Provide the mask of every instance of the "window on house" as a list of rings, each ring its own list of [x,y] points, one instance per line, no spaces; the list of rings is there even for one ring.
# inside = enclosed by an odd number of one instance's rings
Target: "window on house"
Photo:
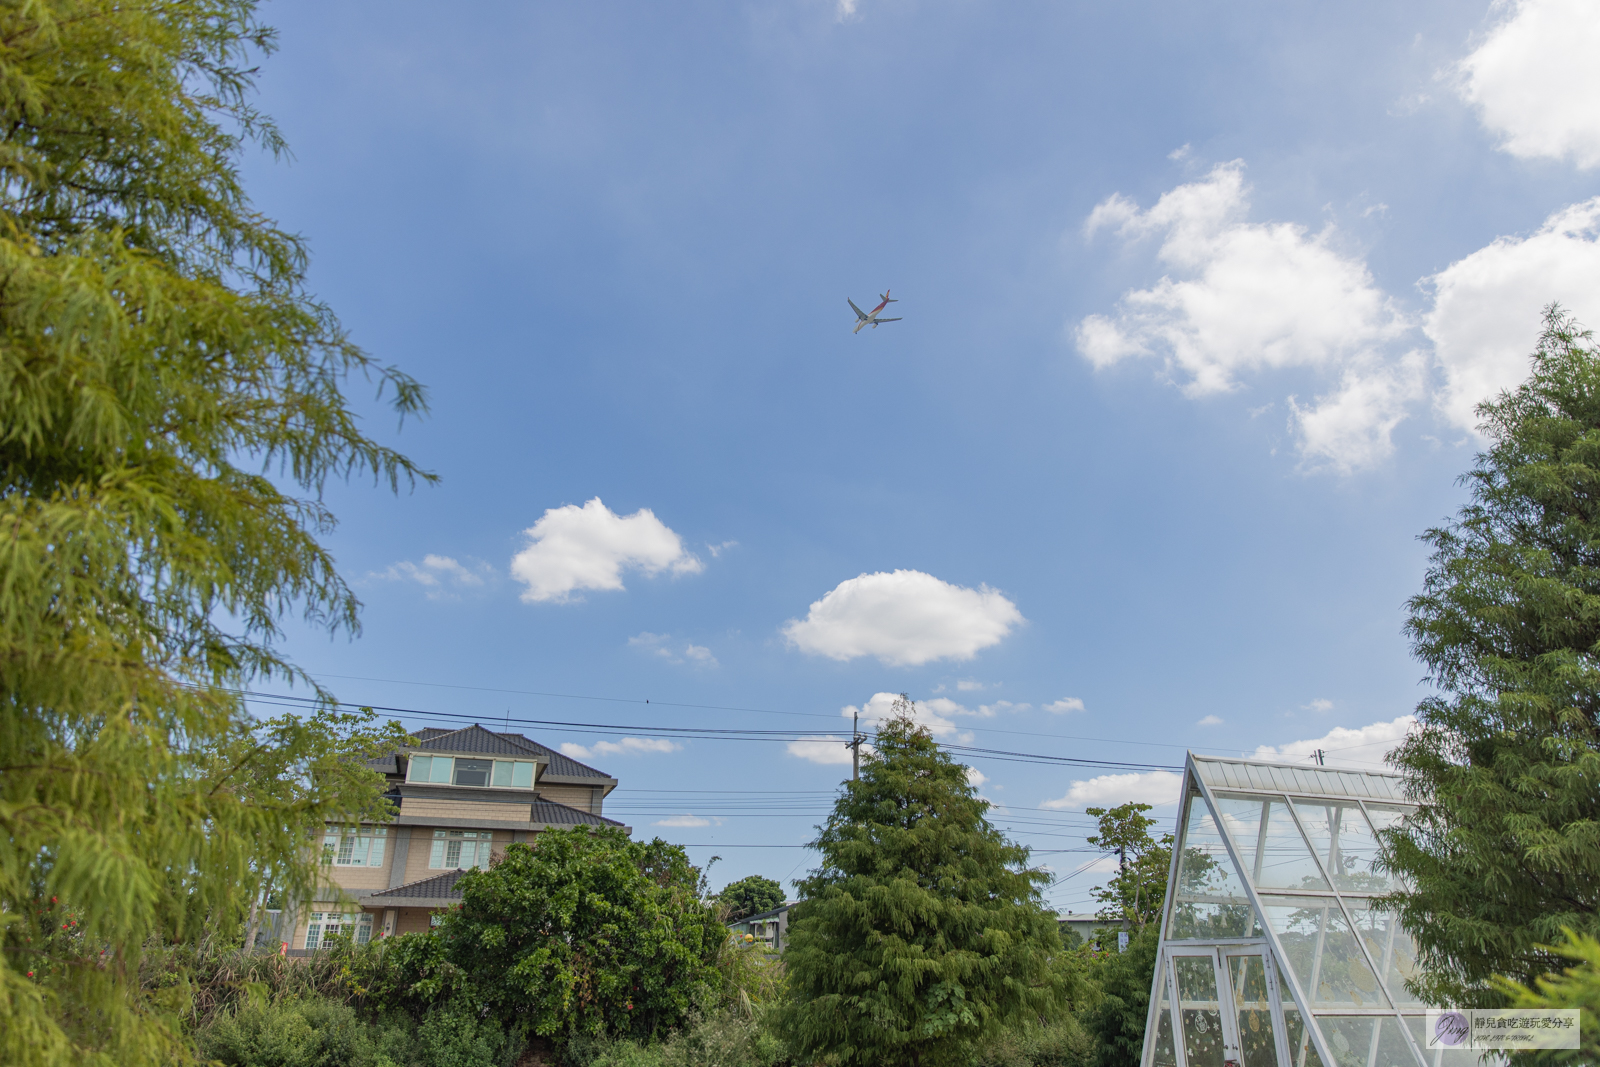
[[[492,841],[492,832],[486,831],[435,830],[429,866],[433,869],[468,869],[488,866]]]
[[[513,761],[495,760],[494,764],[492,784],[497,787],[524,788],[532,788],[535,764],[527,761]]]
[[[460,786],[489,786],[492,760],[456,758],[455,762],[453,784]]]
[[[372,913],[331,913],[311,913],[304,944],[305,949],[324,947],[341,934],[351,934],[357,944],[366,944],[372,939]]]
[[[408,782],[440,783],[445,784],[450,782],[453,761],[452,757],[434,756],[412,756],[409,761]]]
[[[366,867],[379,867],[383,865],[386,840],[386,827],[367,827],[353,828],[327,827],[324,839],[324,861],[335,866]]]

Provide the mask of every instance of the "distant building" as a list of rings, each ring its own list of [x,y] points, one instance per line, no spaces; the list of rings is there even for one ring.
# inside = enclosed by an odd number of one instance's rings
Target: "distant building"
[[[1078,913],[1069,912],[1057,914],[1058,927],[1063,943],[1070,948],[1089,940],[1094,930],[1111,924],[1103,922],[1093,913]]]
[[[348,933],[360,944],[379,937],[429,929],[441,911],[461,901],[454,884],[465,870],[487,866],[512,842],[532,842],[542,830],[583,825],[627,827],[602,815],[604,798],[619,785],[616,779],[516,733],[490,731],[476,724],[462,729],[423,729],[416,732],[410,745],[367,764],[386,778],[397,815],[387,824],[328,828],[324,841],[324,869],[331,884],[277,927],[290,955],[313,952],[334,935]]]
[[[786,939],[789,913],[795,902],[787,902],[776,909],[752,915],[727,924],[735,939],[742,940],[748,936],[774,950],[782,950]]]

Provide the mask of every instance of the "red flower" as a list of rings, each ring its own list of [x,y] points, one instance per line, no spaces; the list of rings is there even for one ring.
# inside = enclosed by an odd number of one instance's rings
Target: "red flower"
[[[26,973],[28,978],[34,978],[35,972],[30,970]]]

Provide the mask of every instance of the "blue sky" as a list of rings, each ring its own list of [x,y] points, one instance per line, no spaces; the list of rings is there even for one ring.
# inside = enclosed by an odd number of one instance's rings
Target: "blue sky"
[[[287,134],[295,159],[246,161],[257,205],[310,240],[312,286],[365,348],[429,386],[432,416],[401,431],[357,389],[375,431],[442,476],[442,485],[395,498],[362,484],[332,489],[335,554],[367,605],[358,641],[292,633],[288,650],[346,700],[484,720],[527,718],[631,726],[632,743],[565,728],[528,728],[546,744],[576,746],[623,783],[609,807],[635,827],[722,857],[713,884],[753,872],[788,880],[812,864],[802,845],[843,773],[843,746],[652,738],[661,726],[838,731],[844,707],[881,711],[887,693],[909,692],[942,738],[976,747],[1170,767],[1185,750],[1378,760],[1424,691],[1400,627],[1426,562],[1416,535],[1454,511],[1474,448],[1472,404],[1521,377],[1545,301],[1600,323],[1598,16],[1586,3],[1018,3],[797,0],[756,4],[320,4],[279,1],[264,8],[282,47],[262,68],[260,102]],[[1001,822],[1063,876],[1085,864],[1086,804],[1173,799],[1161,772],[973,760]],[[867,307],[888,287],[904,320],[853,336],[847,297]],[[1081,911],[1099,874],[1093,866],[1051,887],[1052,904]]]

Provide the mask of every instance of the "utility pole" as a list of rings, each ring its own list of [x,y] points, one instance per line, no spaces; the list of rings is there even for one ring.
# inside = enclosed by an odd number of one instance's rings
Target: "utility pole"
[[[1320,767],[1324,765],[1324,750],[1320,749],[1315,750],[1314,755],[1317,763]]]
[[[861,743],[864,739],[859,732],[859,711],[853,714],[852,740],[846,743],[846,747],[852,749],[852,762],[853,768],[852,781],[859,781],[859,752]]]

